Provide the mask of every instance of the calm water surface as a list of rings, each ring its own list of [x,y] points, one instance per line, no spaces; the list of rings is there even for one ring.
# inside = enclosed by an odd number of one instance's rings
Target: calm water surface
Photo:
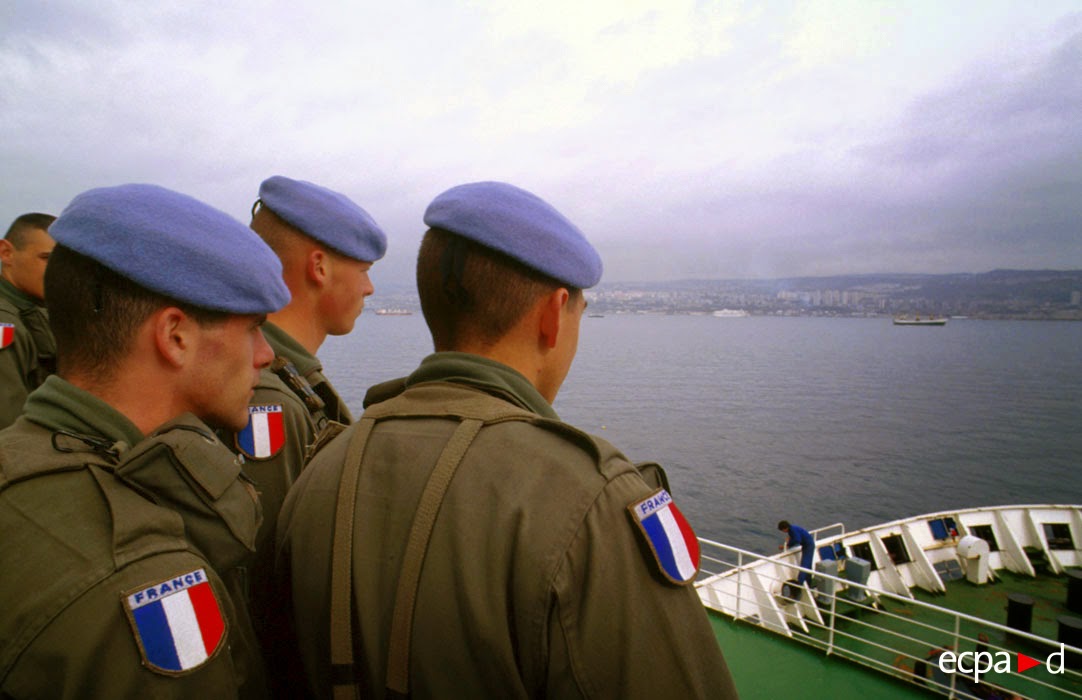
[[[777,551],[776,521],[785,518],[811,528],[841,521],[851,529],[909,515],[948,508],[1026,502],[1082,503],[1082,323],[951,320],[946,327],[894,327],[888,319],[740,318],[635,315],[583,319],[578,357],[555,405],[563,420],[612,441],[634,461],[656,460],[666,466],[677,502],[702,536],[761,552]],[[411,371],[432,348],[421,316],[381,317],[366,312],[352,336],[329,339],[320,353],[329,375],[357,415],[367,386]]]

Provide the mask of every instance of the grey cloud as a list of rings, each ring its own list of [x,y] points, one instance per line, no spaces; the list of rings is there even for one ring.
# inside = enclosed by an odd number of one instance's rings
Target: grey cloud
[[[74,2],[57,11],[17,2],[16,23],[0,29],[0,69],[7,65],[0,115],[0,215],[32,208],[54,210],[88,187],[140,179],[186,191],[244,220],[259,181],[274,172],[321,182],[350,194],[379,220],[391,237],[390,253],[376,270],[382,279],[411,280],[423,209],[435,194],[452,185],[476,179],[505,179],[538,192],[579,223],[605,256],[607,279],[785,276],[861,272],[952,272],[1007,267],[1082,267],[1082,93],[1082,15],[1061,21],[1059,39],[1013,65],[1001,58],[976,65],[873,124],[836,97],[856,83],[819,84],[820,77],[787,70],[761,26],[736,36],[732,52],[648,72],[636,83],[596,80],[574,105],[547,104],[529,98],[533,78],[557,98],[562,76],[575,77],[573,61],[547,36],[483,37],[467,12],[413,6],[368,17],[355,39],[364,51],[342,48],[355,31],[333,30],[330,13],[309,17],[299,6],[283,16],[279,7],[221,8],[205,18],[183,3],[161,10],[123,2],[83,11]],[[415,25],[405,46],[400,32],[382,31],[405,13]],[[565,108],[574,116],[563,121],[526,111]],[[433,38],[453,34],[452,45]]]
[[[1027,65],[973,69],[968,77],[918,99],[893,123],[884,123],[842,155],[812,145],[773,160],[770,165],[736,178],[722,165],[678,183],[683,191],[657,207],[637,206],[634,220],[610,210],[610,224],[623,230],[665,232],[672,243],[664,248],[666,277],[683,269],[713,276],[750,277],[773,271],[783,275],[858,272],[926,272],[981,271],[998,267],[1082,267],[1082,119],[1082,30],[1077,30]],[[630,279],[651,276],[661,250],[638,255],[632,246],[613,245],[608,266],[611,275]]]

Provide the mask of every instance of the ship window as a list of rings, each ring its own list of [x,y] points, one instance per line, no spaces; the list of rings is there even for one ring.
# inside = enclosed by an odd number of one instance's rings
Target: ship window
[[[900,565],[912,561],[903,542],[901,535],[890,535],[882,538],[883,543],[892,561],[895,565]]]
[[[1056,550],[1070,550],[1075,549],[1072,538],[1069,525],[1064,523],[1044,523],[1043,527],[1049,549]]]
[[[1000,551],[993,529],[991,525],[975,525],[970,527],[971,533],[975,536],[986,541],[991,552]]]
[[[861,543],[856,543],[849,546],[852,557],[858,558],[869,562],[871,570],[874,571],[878,569],[869,542],[863,542]]]
[[[951,537],[958,537],[958,531],[956,523],[953,517],[945,517],[943,520],[948,532]]]

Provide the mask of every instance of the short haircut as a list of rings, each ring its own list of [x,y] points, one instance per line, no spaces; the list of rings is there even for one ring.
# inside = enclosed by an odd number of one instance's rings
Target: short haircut
[[[285,268],[298,258],[294,252],[307,244],[314,245],[334,255],[341,255],[336,250],[312,237],[283,219],[258,199],[253,208],[253,214],[250,227],[279,258]]]
[[[437,351],[460,349],[467,340],[491,346],[508,333],[541,297],[560,288],[567,288],[573,297],[581,294],[581,290],[562,283],[532,269],[502,254],[442,229],[432,228],[425,233],[418,256],[417,283],[422,311]]]
[[[57,346],[58,371],[62,377],[78,372],[100,381],[112,378],[112,371],[131,350],[133,340],[140,325],[157,310],[170,306],[178,307],[202,325],[224,321],[231,315],[226,312],[208,310],[177,301],[147,289],[93,260],[62,245],[57,245],[50,258],[45,274],[46,305]]]
[[[57,219],[53,215],[41,213],[27,213],[16,218],[9,228],[4,238],[10,242],[17,249],[22,249],[26,242],[29,232],[35,230],[42,230],[47,231],[49,226]]]
[[[790,529],[790,523],[786,520],[780,520],[776,528],[780,531],[784,531]]]
[[[252,219],[250,227],[280,258],[284,258],[299,235],[303,236],[304,234],[286,222],[258,199],[252,209]]]

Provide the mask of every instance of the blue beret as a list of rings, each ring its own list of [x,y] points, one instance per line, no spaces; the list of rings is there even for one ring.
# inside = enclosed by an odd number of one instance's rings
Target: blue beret
[[[254,232],[230,216],[191,197],[153,185],[131,184],[90,190],[75,197],[48,230],[57,243],[78,252],[147,289],[195,307],[238,314],[266,314],[280,309],[291,299],[278,257]]]
[[[287,223],[346,257],[361,261],[373,262],[382,258],[386,252],[387,242],[384,232],[366,211],[345,196],[309,182],[291,179],[281,176],[272,176],[261,183],[259,197],[263,204]]]
[[[497,182],[479,182],[454,187],[439,195],[428,207],[423,220],[428,226],[445,230],[502,253],[560,282],[579,288],[589,288],[599,283],[602,272],[602,263],[599,255],[576,226],[545,201],[530,193],[509,184]]]

